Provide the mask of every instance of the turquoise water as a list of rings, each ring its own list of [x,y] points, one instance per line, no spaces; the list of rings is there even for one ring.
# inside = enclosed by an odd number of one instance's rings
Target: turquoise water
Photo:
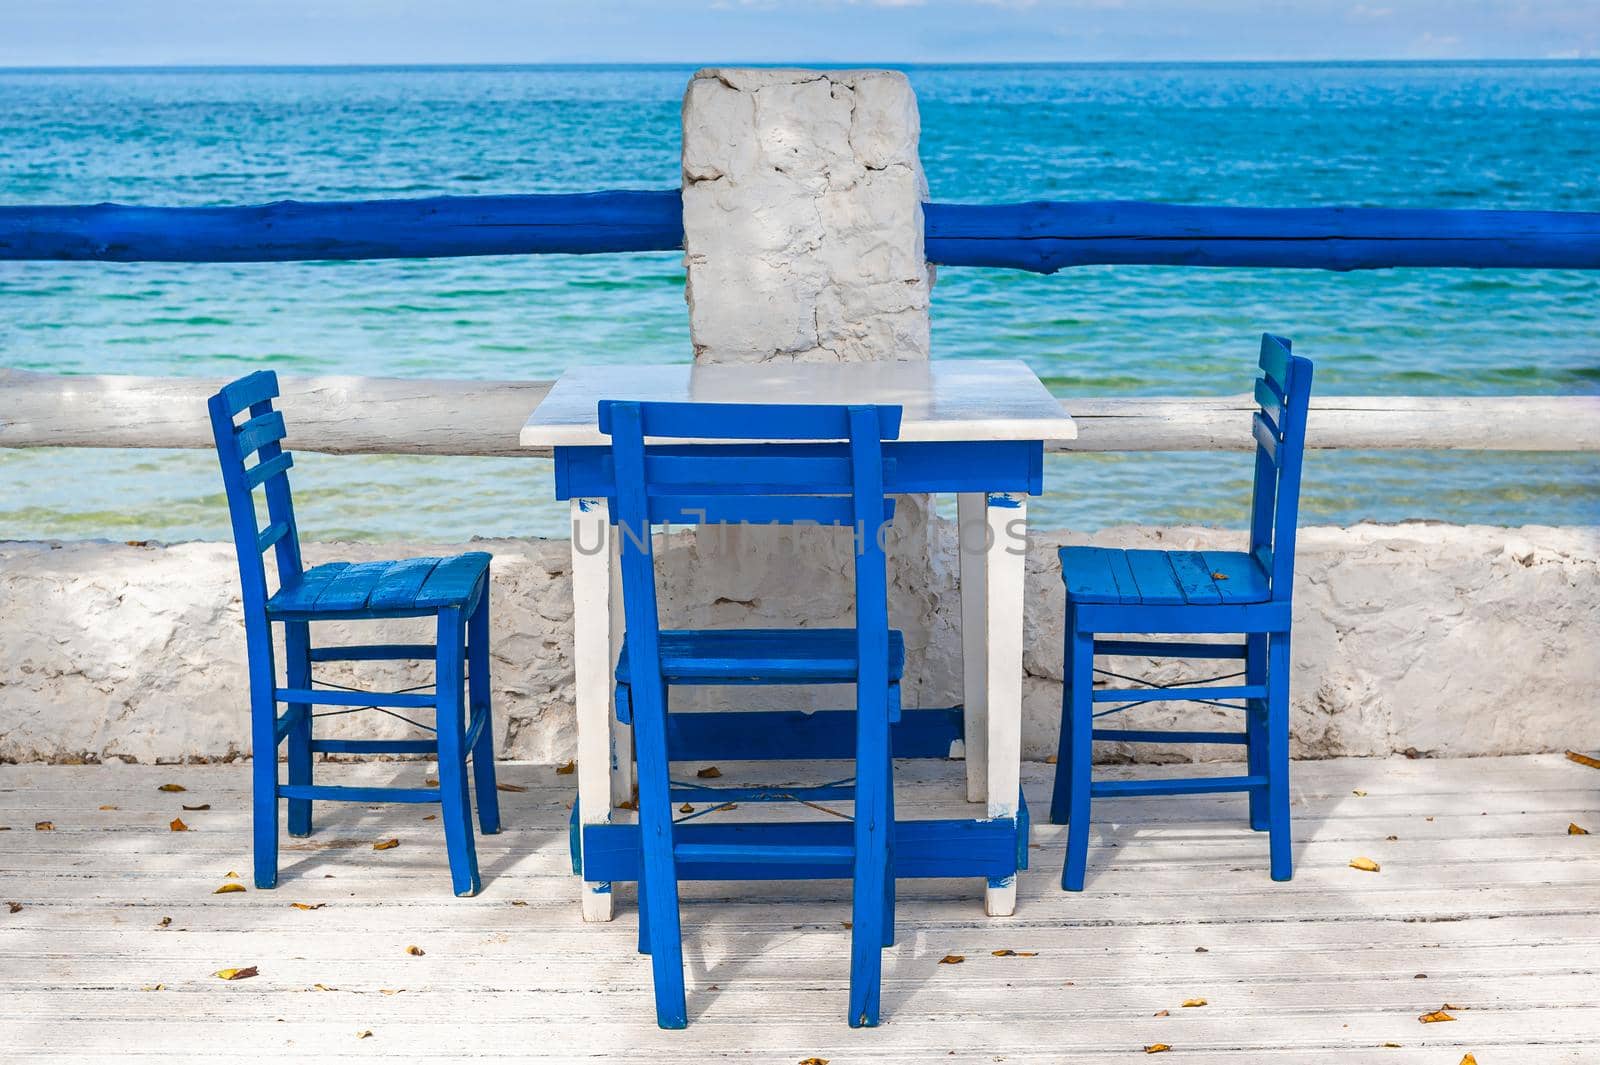
[[[922,107],[924,164],[936,200],[1111,199],[1288,206],[1330,204],[1600,211],[1600,63],[1511,64],[1171,65],[911,68]],[[675,187],[679,103],[688,67],[45,72],[0,72],[0,203],[242,204],[275,200]],[[690,347],[677,254],[227,265],[0,263],[0,365],[60,373],[229,374],[267,365],[288,373],[550,378],[576,362],[687,361]],[[1318,363],[1318,387],[1327,394],[1595,393],[1600,390],[1600,272],[1407,270],[1358,273],[1103,267],[1043,277],[999,270],[943,269],[934,292],[934,357],[1022,357],[1059,395],[1215,395],[1243,391],[1261,330],[1283,332]],[[295,471],[302,529],[310,536],[462,538],[565,530],[565,511],[551,503],[548,461],[311,456]],[[1306,521],[1413,518],[1506,524],[1600,522],[1600,463],[1594,456],[1412,453],[1314,453],[1306,471]],[[227,538],[213,458],[204,452],[0,451],[0,537]],[[1053,456],[1035,514],[1048,525],[1086,528],[1129,521],[1241,523],[1251,470],[1246,455]]]

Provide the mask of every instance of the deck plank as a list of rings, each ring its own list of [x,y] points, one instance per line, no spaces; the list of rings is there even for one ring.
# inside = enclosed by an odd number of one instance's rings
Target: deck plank
[[[691,1028],[663,1034],[650,1023],[648,962],[634,952],[633,888],[619,885],[619,919],[605,926],[581,923],[565,848],[572,779],[544,766],[505,765],[500,779],[529,789],[500,795],[509,830],[478,842],[487,887],[478,899],[453,899],[437,823],[413,809],[320,806],[318,836],[286,843],[279,890],[212,895],[229,872],[249,873],[247,766],[0,766],[0,900],[22,906],[0,909],[0,1061],[215,1060],[222,1047],[248,1048],[252,1060],[402,1056],[407,1060],[673,1061],[1084,1062],[1121,1058],[1159,1040],[1194,1061],[1305,1065],[1352,1053],[1402,1065],[1477,1058],[1554,1065],[1590,1061],[1600,1030],[1600,772],[1551,756],[1447,761],[1352,759],[1296,765],[1297,878],[1280,886],[1266,878],[1266,839],[1246,829],[1238,796],[1097,803],[1087,891],[1071,896],[1056,888],[1065,836],[1059,826],[1037,825],[1015,917],[987,919],[972,882],[908,881],[900,888],[900,943],[885,956],[885,1025],[866,1032],[844,1027],[848,883],[687,884],[684,903]],[[904,763],[898,774],[902,817],[962,814],[960,763]],[[431,767],[413,762],[319,767],[330,782],[419,784]],[[1023,785],[1036,811],[1047,807],[1050,766],[1027,766]],[[209,975],[220,967],[255,964],[259,978],[228,984]],[[1455,1023],[1422,1025],[1417,1016],[1450,1002]],[[749,766],[729,764],[720,783],[754,782]],[[1107,777],[1159,775],[1166,769],[1107,767]],[[822,763],[785,768],[798,779],[837,768]],[[1378,875],[1348,868],[1357,854],[1379,861]],[[370,842],[389,835],[403,845],[375,853]],[[1597,835],[1567,836],[1571,820]],[[1008,947],[1037,957],[994,957]],[[470,1015],[470,1030],[442,1022]]]

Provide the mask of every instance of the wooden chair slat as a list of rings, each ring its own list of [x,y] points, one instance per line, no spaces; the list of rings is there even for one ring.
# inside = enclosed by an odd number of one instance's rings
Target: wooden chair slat
[[[367,598],[367,608],[373,610],[392,610],[415,606],[424,583],[440,564],[442,560],[436,557],[424,557],[403,560],[390,564],[379,577]]]
[[[235,433],[235,439],[241,455],[247,457],[267,445],[281,440],[286,434],[285,423],[281,412],[274,411],[253,417],[238,427]]]
[[[247,487],[254,489],[273,477],[286,473],[293,465],[293,455],[287,451],[259,463],[245,472],[244,480]]]
[[[1258,378],[1254,383],[1254,396],[1256,401],[1274,421],[1274,428],[1281,422],[1285,398],[1279,389],[1267,378]]]
[[[661,630],[660,637],[661,673],[668,684],[752,684],[851,683],[857,679],[858,660],[854,629],[787,629]],[[903,675],[905,658],[904,637],[898,630],[890,630],[886,666],[890,680],[899,681]],[[630,674],[629,649],[625,638],[615,673],[617,680],[626,682]]]
[[[1289,388],[1292,345],[1288,339],[1268,334],[1263,334],[1258,365],[1264,373],[1277,387],[1280,393],[1287,394]]]
[[[266,528],[260,531],[256,540],[257,553],[259,554],[274,546],[287,537],[290,531],[289,525],[284,522],[273,522]]]
[[[440,562],[429,575],[417,596],[417,606],[443,606],[469,604],[475,589],[481,587],[490,562],[490,554],[483,552],[468,552]]]
[[[770,441],[843,441],[851,438],[846,406],[813,404],[736,404],[655,402],[641,405],[645,438],[668,439]],[[880,406],[875,408],[879,426],[879,440],[898,438],[901,407]],[[599,431],[611,436],[611,412],[618,401],[603,400],[598,404]]]
[[[1262,414],[1258,412],[1252,415],[1252,432],[1259,448],[1263,451],[1268,461],[1276,466],[1279,443],[1278,439]]]
[[[278,380],[275,373],[270,371],[257,371],[224,386],[218,394],[226,414],[231,419],[250,407],[269,401],[279,396]]]
[[[1211,569],[1200,554],[1195,552],[1173,552],[1166,557],[1186,603],[1219,603],[1224,600]]]
[[[755,525],[809,523],[853,528],[856,513],[849,497],[761,495],[665,495],[649,497],[649,524],[705,525],[749,523]],[[881,514],[883,521],[892,521],[895,501],[886,498]]]
[[[1177,605],[1185,602],[1185,596],[1165,552],[1150,550],[1132,550],[1123,553],[1136,584],[1141,602],[1149,604],[1166,604]]]

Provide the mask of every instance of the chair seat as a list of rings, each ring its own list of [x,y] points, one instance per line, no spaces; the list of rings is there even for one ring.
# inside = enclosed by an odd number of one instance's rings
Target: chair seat
[[[455,556],[355,563],[333,562],[307,569],[300,584],[282,589],[266,603],[271,617],[301,620],[330,619],[355,615],[396,616],[429,614],[445,608],[467,608],[486,573],[492,556],[483,552],[470,552]]]
[[[1126,550],[1086,547],[1063,547],[1059,553],[1068,602],[1132,605],[1240,604],[1266,602],[1271,596],[1268,574],[1254,557],[1243,552]]]
[[[681,684],[852,683],[858,674],[855,629],[795,629],[664,630],[660,633],[664,681]],[[902,676],[905,657],[903,633],[889,630],[889,680],[896,683]],[[625,638],[615,675],[619,681],[628,682],[628,642]]]

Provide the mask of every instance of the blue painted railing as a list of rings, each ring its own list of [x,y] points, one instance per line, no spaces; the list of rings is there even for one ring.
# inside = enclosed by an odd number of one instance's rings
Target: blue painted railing
[[[1346,270],[1402,266],[1600,269],[1600,213],[1351,208],[1246,208],[1119,202],[1042,202],[1000,205],[926,204],[926,257],[937,265],[1009,267],[1047,274],[1069,266],[1104,264],[1295,267]],[[291,201],[255,206],[173,208],[114,205],[0,207],[0,260],[60,260],[241,262],[675,250],[682,247],[681,199],[677,190],[306,203]]]

